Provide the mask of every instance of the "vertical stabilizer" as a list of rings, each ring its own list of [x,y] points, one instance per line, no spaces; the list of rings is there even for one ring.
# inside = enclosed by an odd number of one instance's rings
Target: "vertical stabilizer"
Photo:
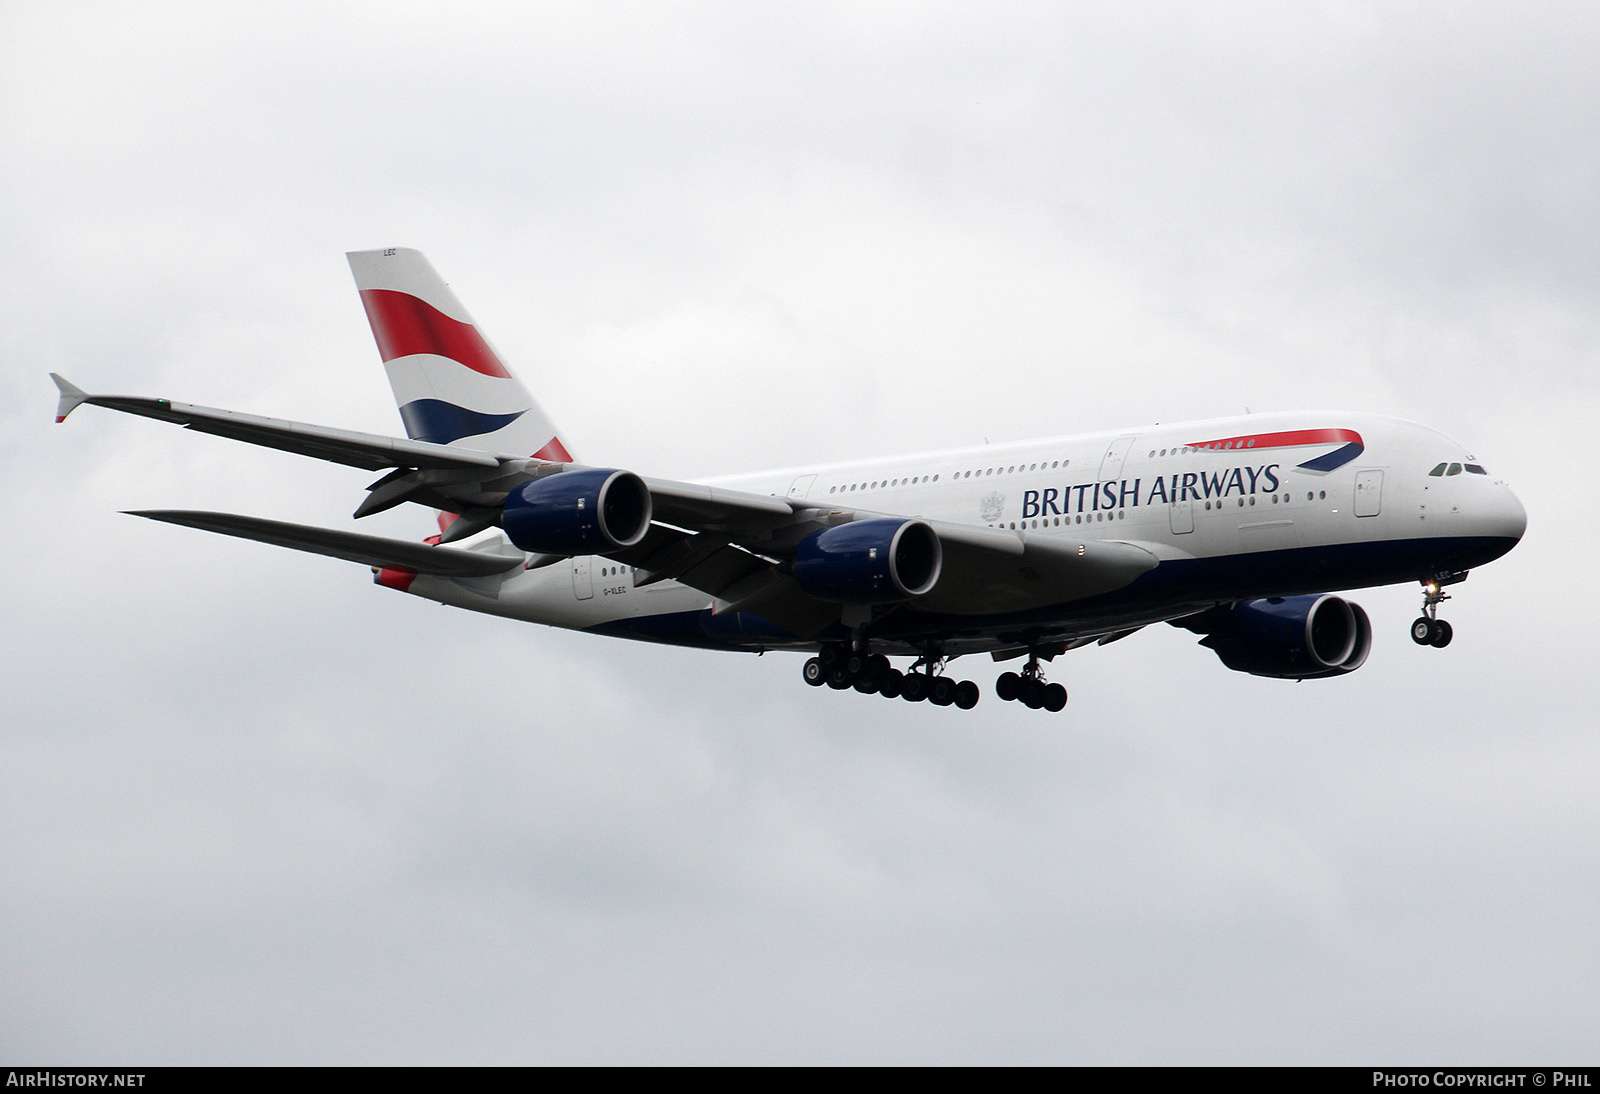
[[[408,436],[417,440],[566,462],[573,461],[548,417],[485,339],[464,307],[420,252],[404,247],[347,253],[348,258]]]

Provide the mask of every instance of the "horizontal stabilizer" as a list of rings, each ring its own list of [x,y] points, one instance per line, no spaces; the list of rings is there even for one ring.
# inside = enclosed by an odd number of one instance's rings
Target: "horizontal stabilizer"
[[[498,468],[501,462],[497,455],[477,450],[326,427],[174,402],[167,399],[87,394],[57,375],[51,374],[62,394],[57,413],[58,423],[77,406],[85,403],[182,425],[193,430],[369,470],[392,468],[443,469]]]
[[[379,567],[400,569],[448,577],[488,577],[523,565],[524,553],[502,554],[427,545],[419,543],[225,513],[177,510],[129,511],[133,515]]]

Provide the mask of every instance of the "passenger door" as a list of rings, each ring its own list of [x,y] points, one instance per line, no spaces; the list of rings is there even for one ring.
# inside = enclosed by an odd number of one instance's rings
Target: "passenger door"
[[[1099,482],[1114,481],[1120,479],[1123,464],[1130,447],[1137,438],[1133,436],[1119,438],[1109,445],[1102,460],[1099,475]]]
[[[578,600],[586,600],[593,597],[593,588],[591,572],[593,556],[576,556],[571,559],[572,576],[575,595]]]
[[[1355,517],[1370,517],[1379,515],[1381,508],[1381,497],[1383,474],[1381,470],[1360,471],[1356,476],[1353,509]]]
[[[1193,504],[1192,500],[1186,499],[1180,502],[1172,502],[1169,507],[1169,516],[1171,531],[1176,534],[1192,533],[1194,529]]]

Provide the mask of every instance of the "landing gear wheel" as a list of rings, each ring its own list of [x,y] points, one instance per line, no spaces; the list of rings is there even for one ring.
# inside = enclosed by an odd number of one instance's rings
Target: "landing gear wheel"
[[[855,679],[853,686],[855,690],[863,694],[874,694],[878,692],[879,688],[879,684],[871,675],[863,674]]]
[[[826,683],[828,674],[820,658],[812,657],[807,660],[803,667],[803,678],[807,684],[816,687]]]
[[[1041,709],[1044,705],[1046,686],[1043,682],[1036,679],[1025,679],[1022,685],[1020,697],[1023,704],[1031,709]]]
[[[828,672],[827,685],[834,690],[843,690],[852,686],[855,677],[841,664],[835,666]]]
[[[1446,621],[1437,619],[1434,623],[1435,633],[1430,644],[1438,649],[1449,645],[1453,637],[1453,627]]]
[[[952,704],[956,698],[957,687],[956,682],[941,676],[933,678],[929,688],[929,700],[936,706],[947,706]]]
[[[1044,690],[1043,707],[1053,713],[1060,712],[1066,705],[1068,698],[1067,692],[1063,685],[1057,683],[1047,684]]]
[[[1434,645],[1438,630],[1438,625],[1435,621],[1424,616],[1415,620],[1411,626],[1411,638],[1417,645]]]
[[[878,686],[878,693],[888,698],[896,698],[902,694],[903,684],[905,677],[900,671],[891,668],[880,678]]]
[[[824,668],[832,669],[843,659],[844,651],[839,645],[826,645],[820,649],[818,657]]]
[[[955,703],[959,709],[966,710],[972,709],[978,704],[981,693],[977,684],[971,681],[964,681],[956,686]]]
[[[866,654],[856,653],[850,653],[842,660],[842,664],[852,677],[858,677],[866,675],[868,671],[869,659]]]
[[[905,675],[901,688],[901,698],[909,702],[921,702],[929,696],[929,678],[922,674],[913,672]]]
[[[1000,675],[996,681],[995,688],[997,696],[1003,701],[1015,701],[1021,692],[1022,679],[1017,673],[1008,671]]]

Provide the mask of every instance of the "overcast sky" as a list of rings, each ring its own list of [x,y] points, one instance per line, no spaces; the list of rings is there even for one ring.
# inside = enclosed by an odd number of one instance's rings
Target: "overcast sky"
[[[1592,424],[1600,412],[1600,16],[1593,4],[612,5],[575,4],[64,4],[0,3],[0,478],[9,517],[0,600],[0,1057],[13,1063],[626,1062],[1600,1062],[1600,820]],[[1523,545],[1452,592],[1450,649],[1418,649],[1405,636],[1421,598],[1411,586],[1356,593],[1377,627],[1372,659],[1354,676],[1299,685],[1231,673],[1190,634],[1163,626],[1051,666],[1074,698],[1059,716],[993,700],[968,713],[804,687],[798,659],[663,649],[471,615],[374,587],[366,568],[118,515],[145,506],[212,508],[346,528],[369,475],[85,407],[57,428],[50,370],[83,385],[393,434],[401,429],[342,252],[397,244],[425,251],[586,459],[674,477],[1265,410],[1323,408],[1390,413],[1441,428],[1510,480],[1531,514]],[[366,523],[406,538],[425,535],[430,514],[411,506]],[[989,689],[993,665],[955,664]]]

